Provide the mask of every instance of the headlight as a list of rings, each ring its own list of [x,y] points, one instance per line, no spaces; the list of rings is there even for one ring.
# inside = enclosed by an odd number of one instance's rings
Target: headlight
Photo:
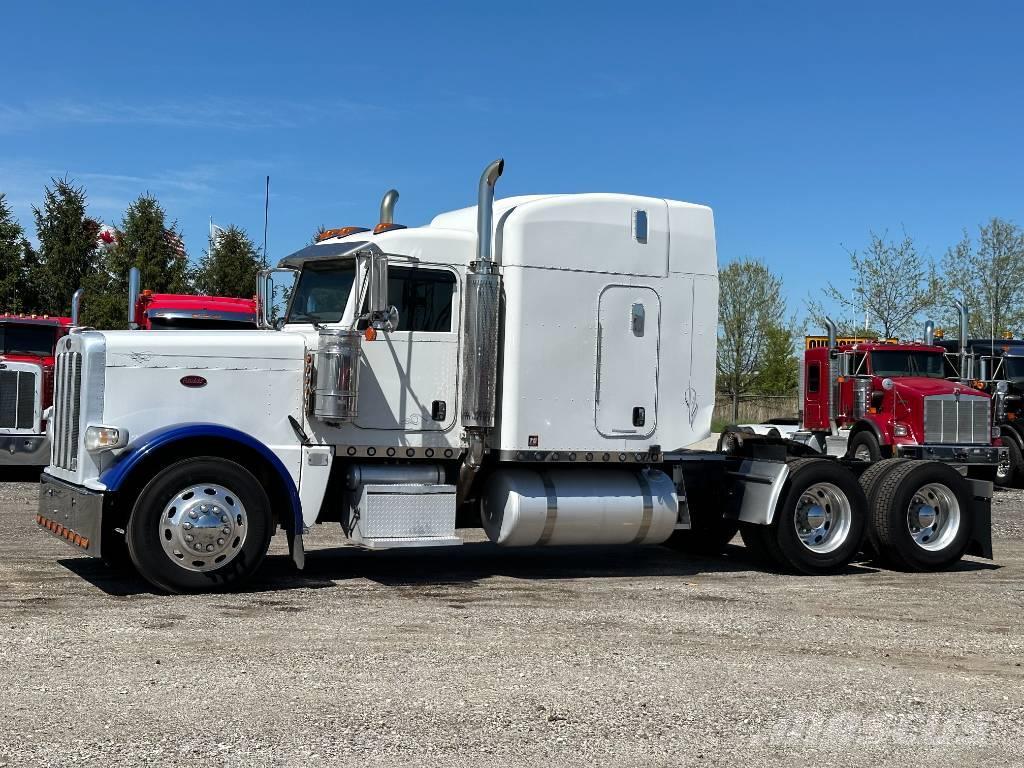
[[[903,424],[894,424],[894,435],[897,437],[906,437],[909,433],[909,429],[907,425]]]
[[[123,447],[127,444],[128,436],[127,430],[109,426],[97,425],[88,427],[85,433],[85,447],[87,451],[96,452],[114,449]]]

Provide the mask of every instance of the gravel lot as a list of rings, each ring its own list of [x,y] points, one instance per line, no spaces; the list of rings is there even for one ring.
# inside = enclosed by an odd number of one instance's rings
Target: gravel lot
[[[1021,765],[1024,746],[1024,491],[1000,492],[995,505],[996,565],[969,559],[955,572],[933,575],[901,574],[859,566],[829,579],[763,573],[747,561],[738,540],[722,560],[688,560],[666,549],[500,550],[480,540],[448,551],[369,553],[342,547],[341,534],[327,528],[310,537],[306,572],[293,572],[280,536],[251,590],[241,594],[163,597],[151,594],[139,580],[119,576],[34,527],[36,485],[30,482],[0,482],[0,669],[0,765],[467,765],[896,765]]]

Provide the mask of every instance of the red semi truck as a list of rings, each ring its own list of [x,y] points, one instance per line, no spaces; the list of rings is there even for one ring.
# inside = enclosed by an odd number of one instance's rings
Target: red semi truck
[[[49,444],[46,438],[45,410],[51,405],[56,344],[74,325],[72,318],[42,315],[2,314],[0,318],[0,466],[45,466],[49,460]]]
[[[829,323],[828,337],[807,337],[801,381],[801,417],[798,423],[762,425],[754,431],[777,430],[780,435],[802,442],[823,453],[871,462],[889,458],[910,458],[943,461],[961,468],[970,476],[992,480],[1000,464],[1008,461],[1006,449],[1001,447],[998,426],[992,427],[990,395],[957,381],[946,379],[945,350],[933,342],[933,323],[926,324],[924,342],[837,339],[835,324]]]
[[[72,317],[57,317],[41,315],[0,315],[0,466],[44,466],[50,461],[46,414],[52,403],[55,348],[58,341],[78,326],[78,314],[83,292],[80,288],[72,298]],[[129,327],[142,330],[256,328],[256,305],[254,299],[154,293],[150,291],[140,291],[138,270],[133,269],[129,275]]]

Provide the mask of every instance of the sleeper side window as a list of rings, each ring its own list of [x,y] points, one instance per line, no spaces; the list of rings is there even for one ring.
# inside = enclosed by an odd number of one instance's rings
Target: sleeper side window
[[[820,376],[821,368],[820,363],[815,362],[810,367],[809,365],[807,383],[807,392],[810,394],[818,393],[820,389]]]

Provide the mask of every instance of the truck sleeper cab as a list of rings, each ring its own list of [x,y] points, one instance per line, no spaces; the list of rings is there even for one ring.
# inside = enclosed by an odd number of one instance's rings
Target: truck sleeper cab
[[[914,569],[944,567],[969,551],[986,555],[987,483],[970,484],[938,463],[920,462],[876,500],[859,470],[829,459],[803,456],[806,446],[751,443],[728,454],[684,450],[708,435],[713,407],[717,309],[717,270],[711,209],[667,200],[615,194],[541,195],[492,199],[504,163],[496,160],[480,177],[477,206],[439,215],[426,226],[409,228],[393,223],[394,191],[385,195],[377,227],[344,227],[286,258],[257,281],[260,331],[72,334],[60,347],[53,455],[41,488],[38,524],[89,554],[129,561],[158,589],[189,592],[240,584],[260,566],[273,531],[284,529],[294,561],[301,566],[307,537],[316,524],[338,524],[352,543],[368,549],[460,545],[462,528],[479,527],[500,546],[671,544],[718,548],[738,530],[778,565],[812,574],[843,568],[863,547],[871,505],[888,510],[874,546],[880,556]],[[282,323],[273,321],[274,280],[283,272],[298,272]]]

